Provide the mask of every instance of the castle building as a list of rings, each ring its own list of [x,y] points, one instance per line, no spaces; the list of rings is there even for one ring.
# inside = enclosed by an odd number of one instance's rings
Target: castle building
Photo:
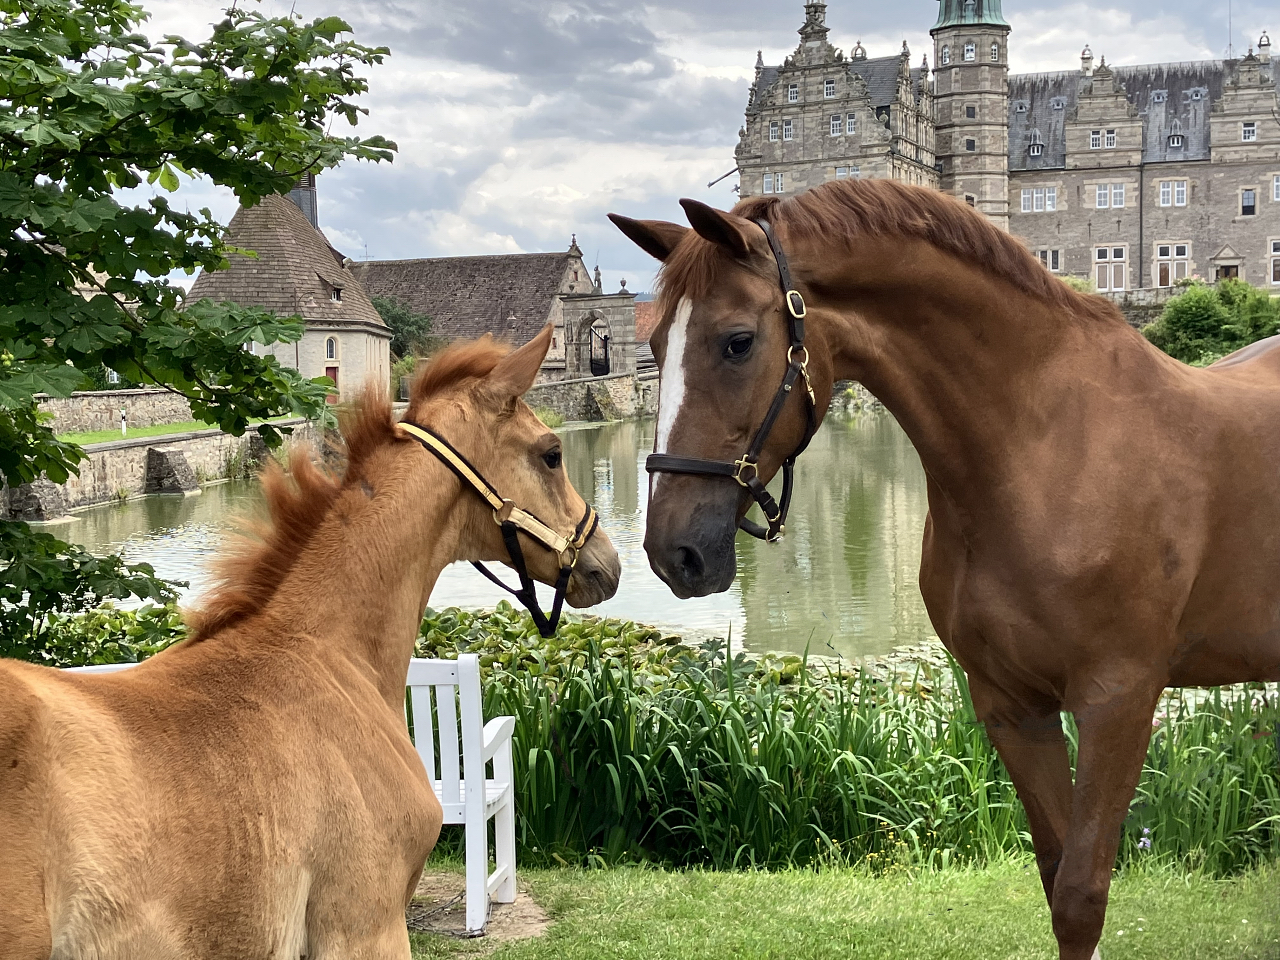
[[[798,49],[778,68],[758,62],[737,150],[741,195],[789,194],[841,177],[884,177],[936,187],[968,203],[1022,239],[1052,272],[1091,278],[1104,294],[1173,286],[1186,277],[1239,277],[1280,294],[1280,71],[1274,71],[1267,34],[1242,58],[1110,68],[1086,47],[1077,70],[1011,76],[1008,71],[1009,29],[998,0],[941,0],[933,28],[935,72],[908,66],[906,48],[899,57],[869,58],[859,43],[848,60],[827,41],[824,3],[807,3]]]

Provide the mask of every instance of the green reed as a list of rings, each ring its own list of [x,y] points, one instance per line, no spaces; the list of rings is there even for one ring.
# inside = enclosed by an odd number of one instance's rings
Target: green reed
[[[453,631],[454,648],[478,649],[486,666],[485,713],[514,715],[519,842],[525,861],[588,863],[643,861],[722,867],[857,862],[882,870],[992,860],[1031,850],[1025,816],[1004,768],[975,718],[963,675],[953,663],[923,663],[897,675],[800,662],[797,670],[726,653],[722,645],[676,646],[655,655],[654,634],[613,621],[575,621],[571,641],[553,641],[553,655],[509,651],[530,641],[508,621],[496,649],[472,622],[469,641]],[[1232,688],[1199,698],[1176,694],[1166,698],[1120,847],[1120,864],[1151,857],[1225,875],[1280,856],[1280,778],[1275,731],[1280,728],[1280,700],[1262,690]],[[441,633],[430,655],[449,655]],[[1074,726],[1067,722],[1068,737],[1074,753]]]

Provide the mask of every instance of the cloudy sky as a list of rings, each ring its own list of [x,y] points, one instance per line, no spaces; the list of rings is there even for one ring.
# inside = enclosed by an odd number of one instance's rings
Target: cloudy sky
[[[734,202],[733,175],[710,189],[705,184],[730,170],[757,49],[775,64],[794,49],[803,15],[803,0],[452,0],[262,0],[269,14],[342,15],[361,42],[390,47],[392,57],[371,72],[362,129],[394,139],[401,149],[393,165],[349,164],[319,179],[321,225],[334,245],[356,260],[563,250],[574,232],[591,265],[598,261],[610,291],[625,277],[631,290],[650,289],[654,265],[605,221],[605,212],[680,220],[678,198],[688,196],[728,208]],[[1228,0],[1067,0],[1004,0],[1005,16],[1013,26],[1009,56],[1015,73],[1072,68],[1085,44],[1115,64],[1222,57],[1232,39],[1239,55],[1267,27],[1280,40],[1280,7],[1257,0],[1235,0],[1228,30]],[[937,17],[937,0],[902,0],[893,4],[828,0],[832,43],[848,51],[859,39],[873,57],[896,53],[906,39],[915,62],[932,47],[927,31]],[[154,16],[147,32],[203,38],[225,4],[206,0],[142,0]],[[225,223],[236,206],[230,194],[192,183],[178,194],[194,209],[208,204]]]

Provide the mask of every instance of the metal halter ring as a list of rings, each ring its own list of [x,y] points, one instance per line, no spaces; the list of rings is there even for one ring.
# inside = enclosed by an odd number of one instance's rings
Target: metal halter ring
[[[816,403],[816,399],[808,370],[809,354],[806,346],[801,345],[800,347],[793,346],[788,349],[787,358],[789,364],[797,363],[793,356],[798,348],[803,354],[803,360],[799,361],[798,365],[801,373],[804,378],[811,405]]]

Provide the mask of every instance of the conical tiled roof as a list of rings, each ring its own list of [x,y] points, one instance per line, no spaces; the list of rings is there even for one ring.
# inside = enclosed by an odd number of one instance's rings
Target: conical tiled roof
[[[229,226],[227,240],[231,245],[256,252],[257,258],[232,254],[228,270],[200,273],[188,296],[264,308],[283,316],[300,315],[306,320],[327,322],[360,321],[385,326],[357,277],[342,264],[343,257],[331,247],[322,233],[310,223],[296,205],[285,197],[271,194],[254,207],[238,209]],[[334,289],[340,290],[340,300],[334,300]]]

